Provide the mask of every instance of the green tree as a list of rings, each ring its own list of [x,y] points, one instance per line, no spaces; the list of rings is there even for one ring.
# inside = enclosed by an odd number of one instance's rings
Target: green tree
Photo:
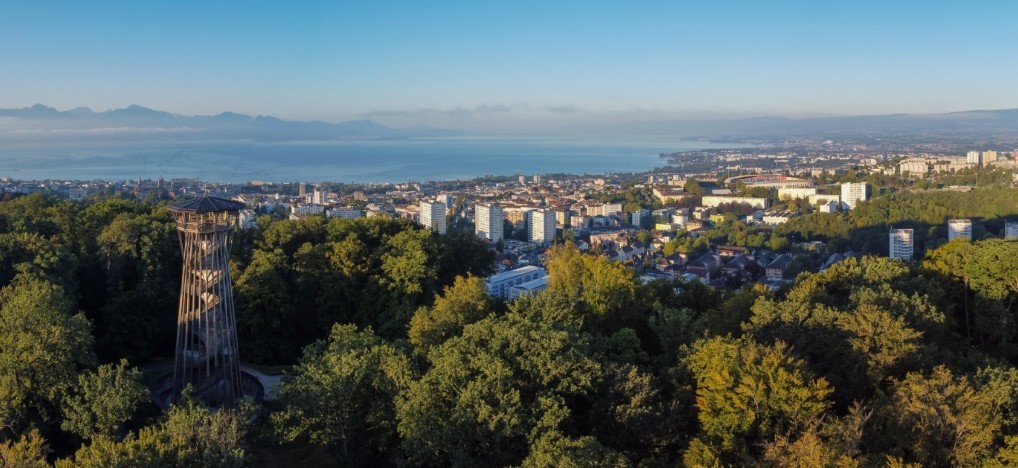
[[[77,386],[64,397],[63,407],[64,417],[62,428],[75,433],[86,439],[90,439],[97,435],[112,438],[122,425],[130,419],[139,405],[151,398],[149,390],[141,381],[141,373],[137,369],[129,368],[126,360],[121,360],[117,365],[107,364],[101,365],[96,371],[79,374]]]
[[[0,290],[0,419],[6,427],[18,430],[31,421],[47,421],[53,414],[64,394],[73,387],[79,369],[96,363],[91,350],[92,339],[88,320],[81,314],[72,315],[73,305],[60,286],[37,278],[19,276],[12,284]]]
[[[879,436],[882,441],[894,440],[896,449],[903,450],[906,459],[921,463],[925,466],[977,466],[993,454],[993,444],[1001,425],[1000,418],[989,395],[974,390],[965,376],[956,377],[946,367],[938,366],[928,376],[912,372],[897,384],[889,406],[883,414],[889,419],[887,433]]]
[[[685,363],[696,379],[696,403],[702,434],[700,449],[689,454],[695,458],[687,458],[687,464],[695,464],[702,459],[702,450],[706,449],[728,463],[744,462],[759,443],[778,435],[801,434],[824,416],[830,404],[827,399],[832,390],[824,378],[814,378],[803,361],[793,357],[783,343],[765,347],[747,339],[738,340],[719,337],[696,342]]]
[[[436,296],[434,304],[431,308],[423,307],[416,312],[411,320],[408,333],[410,341],[420,352],[425,353],[432,347],[440,344],[449,338],[458,335],[466,325],[478,321],[492,312],[492,304],[484,280],[476,277],[457,277],[453,285],[445,288],[442,295]]]
[[[626,268],[623,264],[592,255],[582,255],[574,244],[564,244],[549,249],[547,253],[549,278],[548,294],[558,295],[567,301],[580,302],[590,313],[588,322],[595,324],[609,320],[615,315],[626,310],[634,302],[636,286],[632,271]]]
[[[370,329],[358,332],[355,326],[336,324],[328,341],[320,341],[309,346],[295,371],[295,377],[283,383],[278,391],[284,409],[272,416],[276,432],[283,441],[303,440],[325,447],[348,463],[358,465],[378,463],[384,460],[391,462],[398,445],[394,402],[398,393],[407,389],[413,380],[409,359],[403,351],[375,336]]]
[[[692,194],[696,196],[702,196],[706,194],[706,189],[697,181],[693,179],[688,179],[684,186],[685,191]]]
[[[34,429],[26,435],[21,435],[18,440],[10,440],[0,443],[0,466],[16,468],[46,468],[50,466],[46,459],[50,451],[39,431]]]
[[[241,347],[240,352],[244,359],[261,363],[290,361],[297,356],[297,352],[302,344],[297,340],[295,321],[298,320],[289,284],[286,280],[287,270],[286,257],[280,252],[267,252],[259,250],[254,253],[253,261],[237,278],[235,288],[238,341]]]
[[[246,450],[244,440],[250,429],[249,425],[254,409],[254,403],[245,401],[233,408],[223,408],[213,411],[185,393],[183,397],[167,411],[161,422],[143,428],[136,433],[128,434],[124,440],[118,441],[99,435],[77,451],[72,459],[59,459],[56,465],[61,468],[80,467],[94,468],[154,466],[177,467],[205,466],[236,467],[244,466]]]
[[[515,314],[500,317],[490,317],[465,327],[461,336],[451,338],[429,353],[430,369],[396,398],[398,428],[411,463],[431,465],[504,465],[521,463],[531,451],[531,446],[549,432],[559,430],[571,413],[565,401],[591,394],[600,374],[600,366],[586,355],[580,340],[571,332]]]

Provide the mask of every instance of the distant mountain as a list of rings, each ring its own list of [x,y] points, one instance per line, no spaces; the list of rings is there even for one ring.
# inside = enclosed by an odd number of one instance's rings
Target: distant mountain
[[[136,105],[96,113],[87,108],[78,108],[62,112],[47,106],[38,104],[33,106],[19,109],[0,109],[0,138],[31,139],[43,138],[65,140],[116,136],[118,138],[151,138],[155,135],[178,140],[236,139],[274,140],[395,139],[422,137],[442,137],[461,134],[454,130],[419,127],[404,130],[387,127],[368,120],[358,120],[336,123],[317,121],[287,121],[271,116],[252,116],[230,112],[225,112],[212,116],[184,116]]]
[[[806,118],[766,117],[735,119],[726,119],[638,121],[607,125],[587,125],[563,127],[564,131],[579,133],[604,133],[629,135],[652,134],[666,134],[688,136],[702,136],[706,138],[784,136],[905,135],[939,134],[947,136],[957,134],[979,134],[992,135],[1001,134],[1018,135],[1018,109],[978,110],[937,114],[898,114],[884,115]]]
[[[227,139],[262,140],[350,140],[395,139],[462,136],[465,132],[422,125],[399,129],[388,127],[365,119],[334,123],[319,121],[287,121],[271,116],[252,116],[230,112],[213,115],[184,116],[137,105],[99,112],[84,107],[63,111],[38,104],[20,109],[0,109],[0,139],[49,140],[74,140],[91,138],[202,140]],[[903,114],[810,118],[765,117],[736,119],[687,119],[639,121],[594,125],[575,125],[532,129],[531,134],[609,135],[616,136],[664,135],[702,138],[723,141],[727,138],[786,137],[912,137],[952,138],[958,136],[1008,136],[1018,140],[1018,109],[977,110],[939,114]]]

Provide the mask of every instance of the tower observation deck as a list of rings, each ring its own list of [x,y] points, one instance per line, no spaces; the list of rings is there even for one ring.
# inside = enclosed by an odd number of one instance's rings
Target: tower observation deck
[[[231,235],[244,204],[226,199],[205,196],[168,207],[176,219],[183,264],[177,326],[177,333],[172,395],[175,399],[189,383],[196,394],[211,405],[229,404],[242,395],[242,381],[238,353],[234,305],[229,268],[229,258]]]

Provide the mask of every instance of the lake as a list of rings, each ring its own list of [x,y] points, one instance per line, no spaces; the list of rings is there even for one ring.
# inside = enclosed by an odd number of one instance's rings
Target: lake
[[[45,179],[87,180],[96,179],[110,180],[171,178],[193,178],[214,182],[241,182],[253,180],[276,182],[295,181],[370,182],[401,182],[409,180],[443,180],[466,179],[485,175],[544,174],[548,173],[601,174],[613,172],[642,172],[666,165],[658,154],[700,149],[730,147],[695,141],[682,141],[680,137],[642,136],[631,139],[540,137],[470,137],[364,141],[158,141],[0,142],[0,175],[22,180]]]

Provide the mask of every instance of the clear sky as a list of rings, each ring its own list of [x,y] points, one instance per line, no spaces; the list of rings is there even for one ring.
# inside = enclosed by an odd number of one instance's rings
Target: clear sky
[[[667,1],[661,2],[579,1],[293,1],[66,1],[6,1],[0,8],[0,107],[25,107],[40,102],[62,110],[84,105],[98,111],[136,104],[182,114],[214,114],[224,111],[273,115],[286,119],[339,121],[364,117],[394,126],[424,123],[461,128],[690,117],[787,116],[941,112],[1018,106],[1018,1]]]

